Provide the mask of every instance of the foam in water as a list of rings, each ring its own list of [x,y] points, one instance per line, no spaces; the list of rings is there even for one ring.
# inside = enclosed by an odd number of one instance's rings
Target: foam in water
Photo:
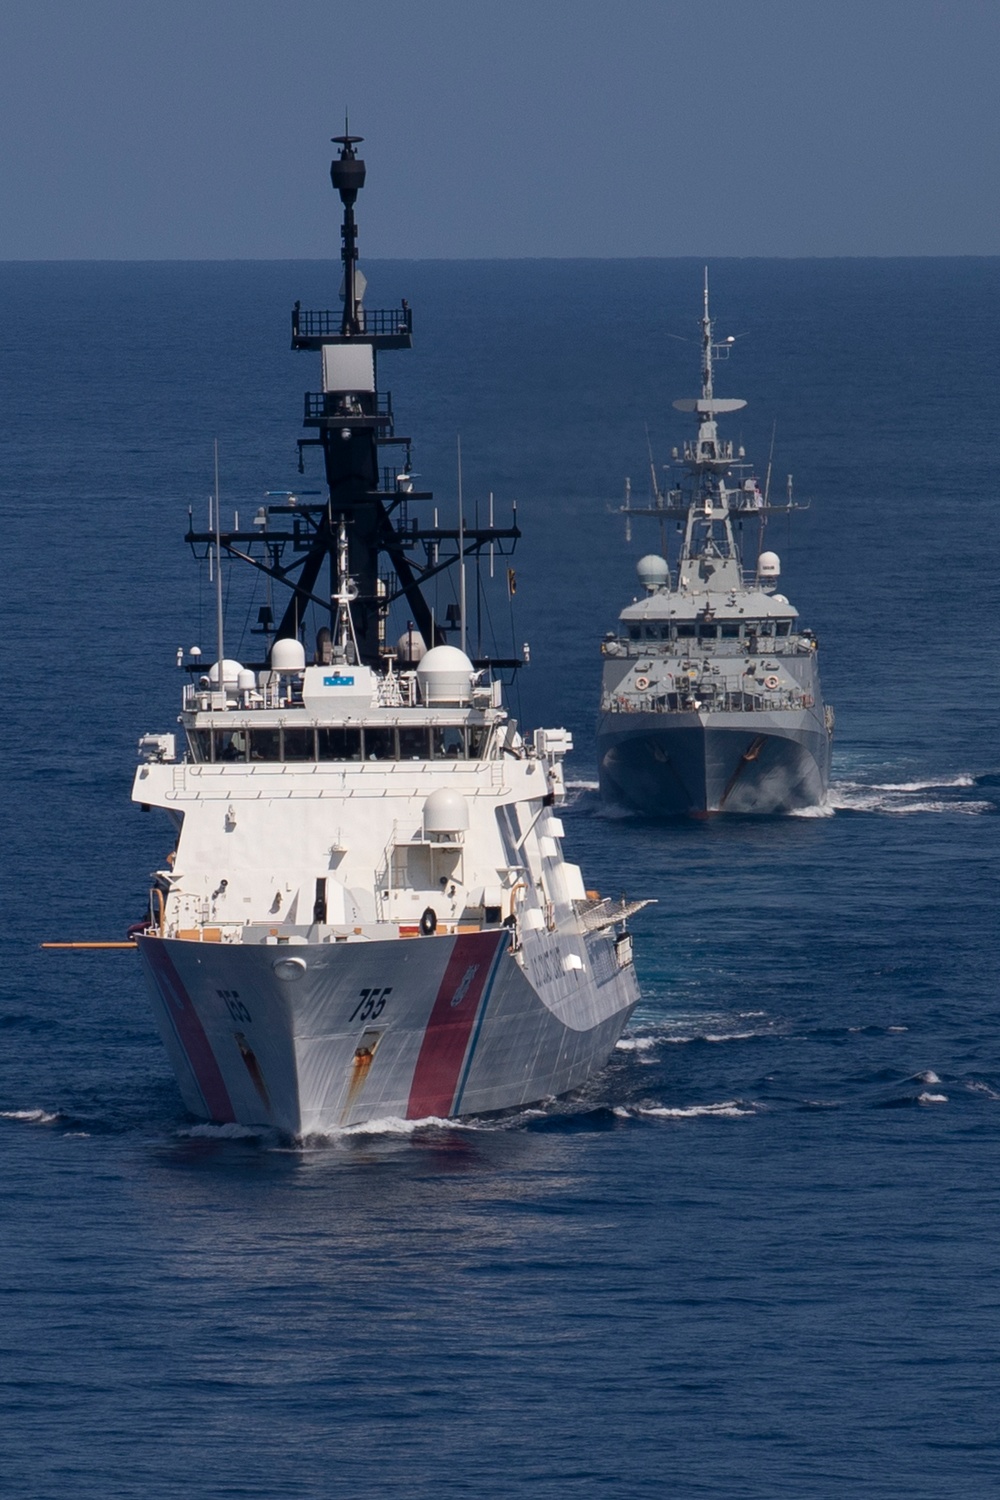
[[[344,1127],[339,1131],[331,1133],[332,1137],[359,1135],[411,1135],[415,1132],[432,1128],[443,1129],[461,1129],[470,1130],[478,1128],[473,1122],[431,1116],[413,1120],[390,1116]]]
[[[947,793],[961,792],[977,785],[977,778],[966,772],[954,776],[886,782],[841,780],[832,783],[823,801],[819,805],[791,810],[790,816],[803,819],[828,819],[844,811],[889,814],[896,816],[956,812],[968,815],[981,815],[996,812],[996,804],[988,801],[965,801],[959,796],[948,798]],[[566,782],[569,805],[594,796],[600,790],[598,781],[575,780]],[[637,815],[631,810],[607,803],[600,803],[598,816],[614,821],[634,819]],[[906,800],[922,792],[939,792],[946,796]]]
[[[642,1116],[669,1119],[685,1119],[703,1117],[728,1118],[740,1118],[752,1115],[755,1111],[738,1101],[732,1100],[715,1104],[680,1107],[652,1106],[637,1108],[636,1113]]]
[[[642,1040],[651,1045],[689,1045],[693,1043],[717,1044],[774,1036],[776,1023],[765,1011],[754,1010],[741,1012],[690,1013],[686,1011],[672,1016],[669,1021],[657,1021],[647,1014],[638,1017],[643,1028]]]
[[[52,1113],[40,1108],[8,1111],[0,1111],[0,1118],[25,1122],[29,1123],[46,1124],[52,1123],[58,1120],[59,1116],[58,1112]]]
[[[975,785],[975,779],[968,775],[960,775],[952,779],[916,781],[896,783],[874,784],[872,789],[891,792],[913,792],[925,790],[970,787]]]
[[[602,802],[599,807],[598,814],[600,818],[614,822],[623,821],[632,821],[642,817],[639,813],[612,803]]]
[[[939,1094],[923,1092],[918,1095],[917,1102],[921,1105],[932,1105],[948,1103],[948,1096],[944,1094]]]
[[[393,1135],[408,1136],[420,1130],[431,1128],[468,1130],[479,1128],[474,1123],[434,1117],[406,1120],[396,1117],[385,1117],[305,1136],[298,1145],[308,1148],[318,1148],[342,1138],[361,1135]],[[277,1139],[275,1132],[269,1126],[251,1127],[230,1122],[223,1124],[204,1123],[186,1128],[178,1132],[181,1137],[221,1140]]]
[[[453,1119],[432,1116],[413,1120],[387,1116],[317,1133],[311,1133],[296,1142],[296,1150],[321,1151],[349,1138],[374,1136],[381,1137],[409,1137],[418,1132],[431,1129],[460,1131],[499,1130],[510,1128],[511,1120],[503,1119],[484,1124],[471,1118]],[[515,1118],[514,1123],[519,1125],[532,1114],[544,1115],[545,1111],[526,1111]]]
[[[598,791],[598,783],[584,780],[567,780],[565,784],[565,807],[572,807],[581,803],[588,803],[595,799]]]
[[[685,1036],[670,1036],[663,1038],[664,1042],[673,1045],[685,1045],[698,1042],[707,1043],[715,1045],[727,1042],[752,1039],[762,1033],[750,1031],[722,1033],[701,1033]]]
[[[965,772],[955,776],[882,783],[844,780],[831,784],[826,804],[832,811],[868,812],[894,815],[933,814],[955,812],[967,815],[980,815],[996,812],[995,803],[963,800],[960,796],[918,797],[920,793],[936,792],[945,794],[960,792],[976,785],[976,779]],[[817,815],[821,810],[814,809],[805,811]]]
[[[273,1132],[267,1127],[254,1127],[244,1126],[234,1122],[219,1124],[206,1123],[188,1127],[177,1132],[181,1138],[217,1139],[221,1140],[254,1139],[268,1136]]]

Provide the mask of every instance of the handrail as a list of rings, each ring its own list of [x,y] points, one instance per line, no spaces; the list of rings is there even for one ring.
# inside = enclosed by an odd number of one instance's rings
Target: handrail
[[[360,335],[354,335],[362,338],[367,335],[386,337],[404,334],[412,334],[412,308],[401,306],[397,308],[375,310],[359,309]],[[304,310],[296,306],[292,315],[293,336],[303,338],[339,338],[342,332],[343,320],[343,309]]]
[[[788,690],[759,693],[716,690],[693,685],[689,693],[668,692],[653,694],[606,694],[602,696],[601,711],[612,713],[648,713],[665,714],[701,711],[720,712],[752,712],[786,710],[807,710],[816,707],[813,694]]]
[[[347,412],[340,409],[343,393],[333,392],[306,393],[304,397],[304,421],[307,426],[323,420],[349,427],[374,423],[383,426],[392,424],[393,418],[391,391],[375,392],[374,411],[366,412],[360,408]]]

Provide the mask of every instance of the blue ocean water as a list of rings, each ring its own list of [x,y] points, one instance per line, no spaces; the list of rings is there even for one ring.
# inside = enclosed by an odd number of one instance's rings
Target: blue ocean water
[[[685,433],[669,400],[696,392],[700,262],[377,263],[366,265],[374,307],[407,297],[415,308],[416,350],[384,359],[400,430],[413,432],[420,478],[451,508],[461,433],[468,505],[519,506],[515,639],[532,645],[514,705],[524,724],[567,723],[576,738],[566,842],[592,886],[657,900],[634,924],[643,999],[630,1034],[583,1096],[499,1121],[350,1133],[304,1150],[185,1117],[130,954],[41,954],[41,939],[117,937],[138,915],[170,833],[127,801],[137,735],[171,728],[178,706],[177,646],[212,642],[212,597],[181,541],[188,503],[203,515],[217,436],[225,505],[250,511],[268,489],[293,489],[301,393],[317,385],[313,358],[287,350],[290,305],[328,306],[339,277],[326,263],[0,265],[6,671],[0,1098],[0,1493],[46,1500],[174,1497],[474,1496],[921,1497],[1000,1491],[997,1240],[1000,1067],[996,926],[1000,789],[994,452],[1000,361],[1000,259],[871,261],[720,261],[710,267],[718,334],[742,334],[717,389],[751,402],[735,433],[764,467],[775,424],[775,475],[811,507],[769,540],[783,558],[783,587],[820,636],[824,687],[838,714],[833,793],[826,816],[657,826],[601,814],[592,748],[600,637],[635,590],[633,562],[658,539],[611,516],[627,473],[644,493],[647,425],[658,462]],[[226,627],[237,640],[254,603],[232,582]]]

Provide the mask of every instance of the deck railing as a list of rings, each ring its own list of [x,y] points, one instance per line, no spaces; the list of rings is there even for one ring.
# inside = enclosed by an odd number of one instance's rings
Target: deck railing
[[[347,427],[376,421],[380,426],[391,426],[393,417],[391,391],[375,392],[375,413],[359,410],[346,412],[339,409],[344,396],[338,392],[322,393],[306,393],[304,399],[304,422],[308,425],[325,419],[334,424],[339,423]]]
[[[633,694],[605,694],[602,698],[602,711],[612,713],[654,713],[658,714],[689,713],[695,711],[747,713],[767,711],[807,710],[815,706],[814,695],[794,690],[753,692],[694,687],[688,692],[676,692]]]
[[[340,338],[342,333],[343,309],[307,310],[296,308],[292,314],[292,327],[293,337],[315,339]],[[412,334],[412,308],[402,307],[379,310],[359,310],[360,337],[371,335],[381,338]]]
[[[723,661],[750,655],[764,658],[779,655],[807,656],[816,648],[812,638],[796,635],[784,636],[760,635],[756,637],[755,651],[751,653],[749,639],[678,637],[672,639],[654,638],[635,640],[618,637],[601,642],[602,656],[623,659],[644,657],[654,660],[660,656],[679,658],[688,654],[693,661]]]

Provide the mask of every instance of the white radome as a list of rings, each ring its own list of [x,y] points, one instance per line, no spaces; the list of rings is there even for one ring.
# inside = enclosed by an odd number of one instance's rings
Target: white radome
[[[301,642],[293,638],[275,640],[271,650],[271,666],[274,671],[285,673],[290,673],[305,670],[305,651]]]
[[[242,664],[238,661],[230,659],[225,659],[222,664],[223,669],[222,686],[236,688],[240,677],[244,670]],[[208,674],[210,683],[216,687],[219,682],[219,664],[217,660],[211,667]]]
[[[466,654],[455,647],[443,645],[432,648],[421,659],[416,670],[422,700],[427,706],[463,705],[469,702],[475,671],[473,664]]]
[[[423,826],[426,834],[454,834],[467,831],[470,825],[468,802],[461,793],[449,788],[439,788],[430,794],[424,803],[423,818]]]

